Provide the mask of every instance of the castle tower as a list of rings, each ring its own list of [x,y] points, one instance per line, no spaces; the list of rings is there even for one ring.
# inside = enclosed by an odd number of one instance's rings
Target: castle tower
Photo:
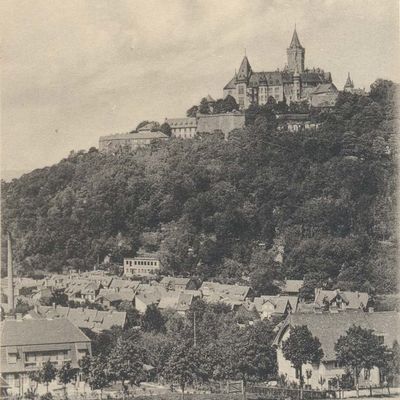
[[[8,300],[9,311],[12,311],[14,308],[14,295],[13,274],[13,267],[12,252],[12,248],[11,235],[9,231],[7,234],[7,243],[8,253],[7,262],[8,278],[7,276],[8,282],[8,292],[7,296]]]
[[[247,87],[250,77],[252,73],[252,70],[246,55],[245,55],[243,59],[236,77],[237,101],[241,110],[246,109],[249,105],[249,100],[247,96]]]
[[[293,101],[299,101],[301,96],[301,88],[300,75],[296,64],[293,77],[293,95],[292,97]]]
[[[248,83],[247,82],[251,75],[252,71],[252,69],[247,58],[247,56],[244,56],[244,57],[239,68],[239,70],[236,76],[237,81],[244,82]]]
[[[294,72],[297,66],[298,71],[300,74],[304,72],[305,58],[305,49],[301,45],[297,33],[296,28],[295,28],[289,48],[287,50],[288,66],[288,70]]]
[[[350,73],[348,73],[348,76],[346,82],[344,86],[344,91],[347,92],[351,92],[354,88],[354,84],[350,76]]]

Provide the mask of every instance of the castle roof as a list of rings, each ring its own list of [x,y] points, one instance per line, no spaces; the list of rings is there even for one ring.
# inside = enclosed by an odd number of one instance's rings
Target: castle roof
[[[326,83],[322,84],[319,84],[312,92],[313,95],[320,94],[333,93],[337,93],[338,91],[336,87],[333,83]]]
[[[244,57],[240,66],[239,71],[237,75],[237,79],[240,80],[247,80],[250,76],[252,74],[252,70],[246,55]]]
[[[296,29],[295,27],[293,34],[291,42],[289,48],[302,48],[302,47],[299,40]]]
[[[184,118],[176,118],[166,119],[166,123],[168,123],[169,124],[171,128],[193,127],[195,128],[197,125],[197,121],[195,117],[188,117]]]

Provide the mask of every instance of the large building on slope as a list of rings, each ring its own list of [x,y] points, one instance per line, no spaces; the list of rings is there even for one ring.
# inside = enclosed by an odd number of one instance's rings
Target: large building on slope
[[[241,109],[246,109],[252,104],[262,105],[267,103],[269,97],[273,97],[276,101],[297,102],[303,100],[311,101],[312,92],[322,85],[331,84],[332,80],[331,73],[318,68],[308,69],[305,68],[305,49],[300,42],[295,28],[290,45],[287,50],[287,64],[283,70],[279,70],[267,72],[254,72],[248,60],[247,56],[244,57],[238,71],[231,80],[227,83],[223,89],[223,96],[231,95],[235,98]],[[331,88],[325,85],[324,90]]]

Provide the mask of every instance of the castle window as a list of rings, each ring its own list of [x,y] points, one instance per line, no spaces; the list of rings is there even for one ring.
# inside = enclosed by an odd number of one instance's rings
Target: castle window
[[[242,94],[243,96],[244,92],[244,86],[240,85],[242,86],[239,86],[239,94]]]

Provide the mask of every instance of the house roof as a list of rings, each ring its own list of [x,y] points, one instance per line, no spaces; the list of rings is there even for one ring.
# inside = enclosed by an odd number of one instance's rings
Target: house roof
[[[204,297],[214,298],[219,297],[222,299],[226,299],[237,300],[243,301],[248,295],[251,288],[247,286],[235,285],[222,284],[214,282],[203,282],[203,283],[199,290],[202,292]]]
[[[364,292],[357,292],[334,290],[330,290],[316,289],[314,305],[317,307],[323,307],[325,298],[330,303],[334,301],[338,296],[341,297],[346,304],[346,309],[358,309],[366,307],[369,299],[368,293]]]
[[[337,313],[289,314],[275,339],[274,344],[279,344],[288,326],[297,326],[306,325],[313,335],[319,338],[324,353],[324,360],[334,360],[336,357],[334,346],[340,336],[345,335],[346,331],[353,325],[360,326],[365,329],[372,329],[376,335],[382,335],[384,339],[384,344],[391,347],[394,341],[398,339],[398,331],[400,327],[400,313],[392,311],[388,312],[374,312],[370,313],[362,312],[347,312]]]
[[[44,319],[32,319],[30,320],[5,320],[0,324],[1,336],[1,346],[21,346],[26,345],[49,344],[83,342],[90,342],[90,339],[80,331],[80,329],[67,319],[56,319],[52,320]]]
[[[223,89],[226,90],[231,89],[235,89],[236,87],[236,74],[224,87]]]
[[[96,301],[102,298],[106,299],[111,302],[120,301],[133,301],[135,294],[134,290],[128,289],[122,289],[117,292],[111,289],[101,289],[97,297],[96,296]]]
[[[301,287],[303,286],[304,282],[303,280],[285,280],[281,290],[283,291],[281,292],[292,293],[298,293]]]
[[[298,296],[285,296],[278,295],[274,296],[262,296],[254,298],[254,305],[257,311],[260,312],[262,311],[262,307],[267,301],[274,305],[276,313],[284,313],[286,309],[287,304],[289,303],[292,310],[295,312],[297,308],[298,300]]]
[[[67,319],[80,328],[88,328],[98,332],[109,329],[114,325],[122,327],[125,325],[126,319],[126,312],[120,312],[111,310],[109,311],[99,311],[94,309],[82,308],[73,308],[57,306],[37,306],[37,312],[43,317],[53,319],[65,318]]]
[[[141,282],[139,281],[134,281],[126,279],[114,278],[111,282],[109,286],[110,289],[131,289],[135,290],[140,286]]]
[[[185,286],[190,282],[191,278],[187,278],[171,277],[163,277],[160,282],[161,285],[166,286],[170,286],[172,287],[177,285],[180,286]]]

